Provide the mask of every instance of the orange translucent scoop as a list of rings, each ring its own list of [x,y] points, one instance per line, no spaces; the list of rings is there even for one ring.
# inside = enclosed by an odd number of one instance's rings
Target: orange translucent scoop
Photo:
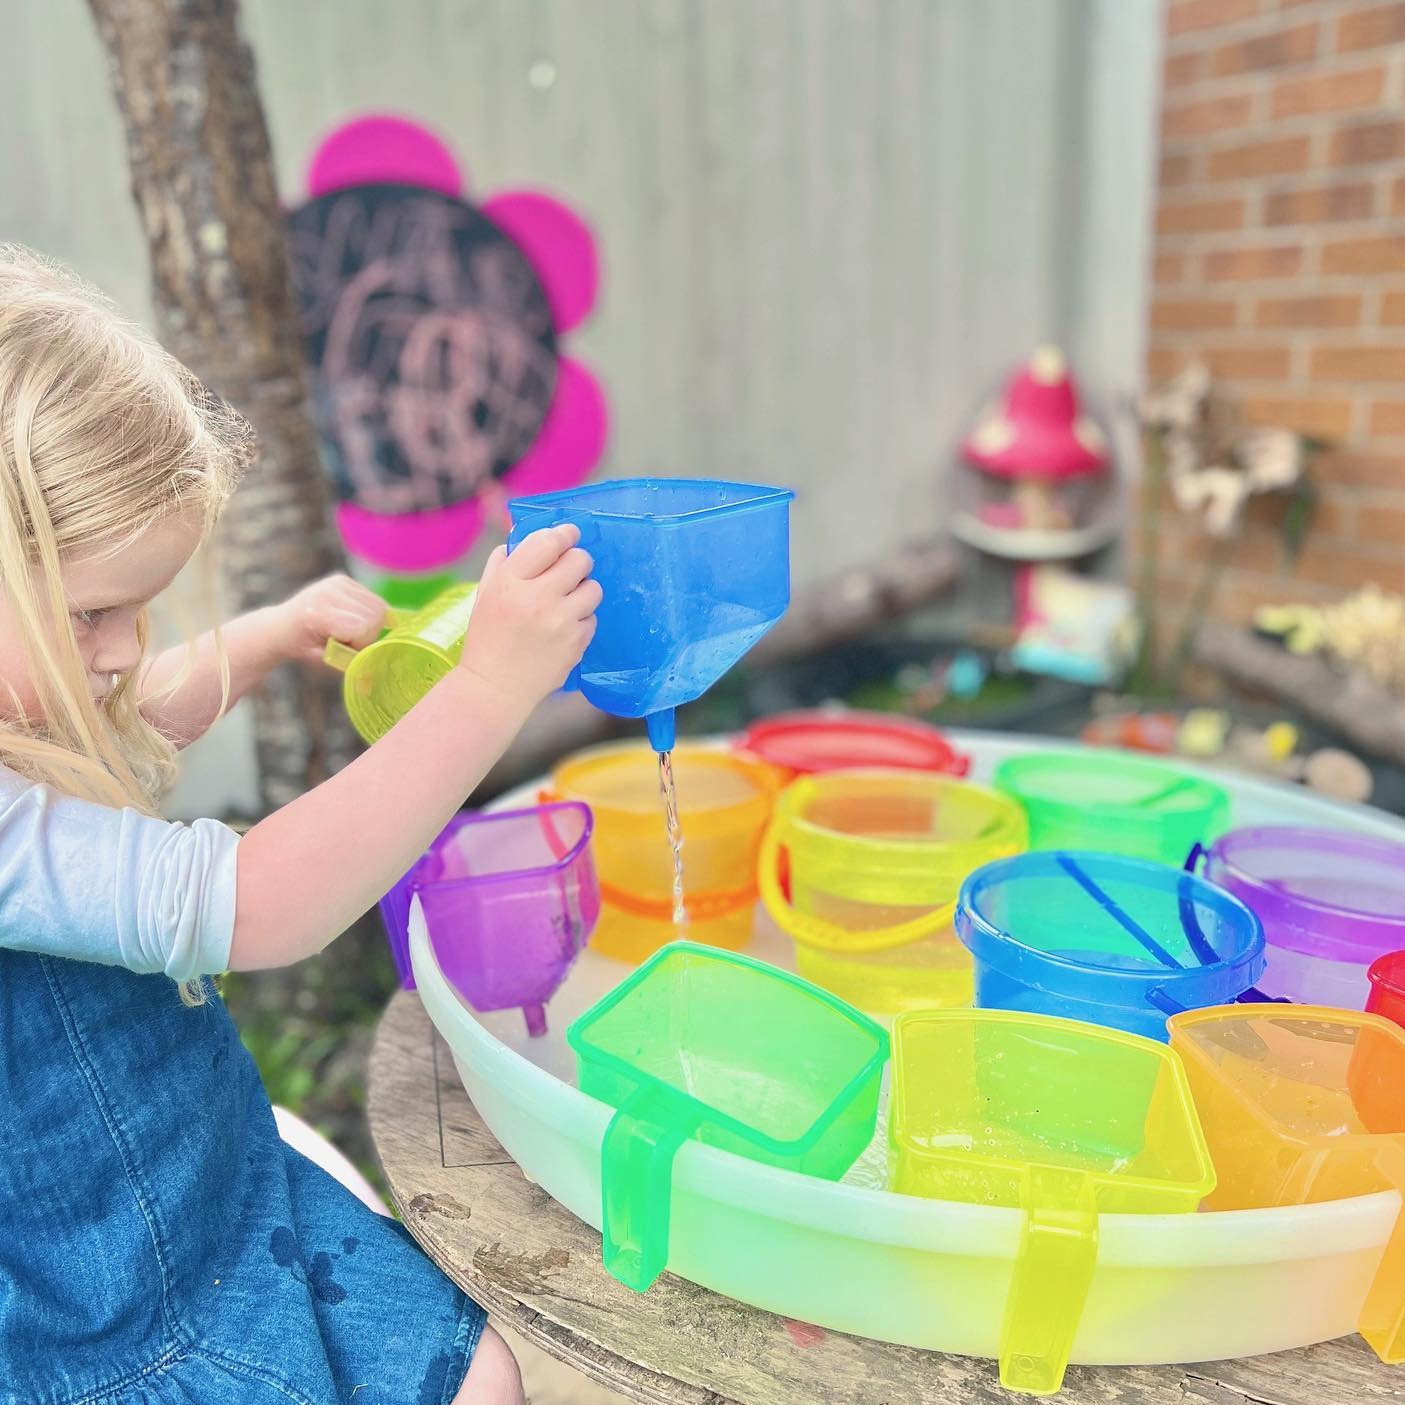
[[[1172,1048],[1181,1053],[1217,1173],[1217,1187],[1207,1207],[1226,1210],[1329,1201],[1395,1188],[1405,1196],[1405,1030],[1380,1017],[1322,1006],[1218,1006],[1174,1016],[1169,1022]],[[1360,1313],[1359,1332],[1384,1362],[1405,1361],[1405,1215],[1400,1216]]]

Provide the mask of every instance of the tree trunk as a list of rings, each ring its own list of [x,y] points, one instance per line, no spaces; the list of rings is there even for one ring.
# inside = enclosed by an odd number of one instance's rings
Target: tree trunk
[[[159,333],[165,345],[215,391],[247,416],[259,434],[260,456],[226,513],[220,541],[230,593],[240,611],[279,601],[304,583],[345,566],[305,395],[295,311],[270,149],[251,53],[238,32],[238,0],[88,0],[102,38],[127,135],[134,196],[149,244]],[[255,698],[258,764],[263,805],[275,809],[335,771],[355,754],[356,740],[339,705],[339,679],[334,675],[287,664]]]

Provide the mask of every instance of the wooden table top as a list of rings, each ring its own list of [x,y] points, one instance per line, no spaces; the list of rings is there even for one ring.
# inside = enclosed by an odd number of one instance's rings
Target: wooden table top
[[[415,1238],[457,1284],[523,1337],[628,1398],[654,1405],[1005,1405],[1018,1398],[999,1389],[994,1362],[929,1352],[826,1331],[749,1307],[667,1274],[644,1296],[626,1289],[603,1271],[599,1235],[529,1182],[484,1125],[462,1087],[449,1052],[411,991],[396,994],[379,1024],[371,1056],[369,1110],[372,1133],[398,1209]],[[1358,1338],[1271,1356],[1187,1367],[1069,1368],[1060,1400],[1068,1405],[1325,1405],[1405,1399],[1405,1371],[1384,1367]]]

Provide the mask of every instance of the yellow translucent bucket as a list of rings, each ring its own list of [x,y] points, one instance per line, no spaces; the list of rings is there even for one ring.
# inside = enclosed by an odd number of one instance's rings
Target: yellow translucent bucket
[[[1214,1171],[1180,1057],[1165,1045],[1133,1034],[1059,1018],[1006,1010],[916,1011],[894,1021],[889,1127],[891,1188],[902,1194],[1021,1208],[1025,1219],[1000,1335],[1000,1380],[1009,1389],[1051,1395],[1062,1382],[1096,1267],[1100,1214],[1190,1214],[1215,1185]]]
[[[363,741],[374,742],[386,733],[458,663],[478,584],[465,582],[443,591],[424,607],[412,613],[388,609],[387,618],[390,628],[375,642],[358,650],[336,640],[329,641],[323,654],[327,664],[344,672],[343,699],[349,718]]]
[[[1028,825],[1018,803],[995,791],[937,774],[908,771],[832,772],[798,779],[781,793],[762,847],[758,875],[760,894],[770,916],[795,942],[799,973],[864,1010],[882,1014],[972,1003],[972,961],[951,927],[961,883],[975,868],[1025,849]]]
[[[631,743],[586,751],[564,761],[551,777],[550,797],[585,802],[595,814],[594,852],[603,906],[591,949],[636,964],[682,934],[673,923],[673,863],[660,788],[658,755],[647,745]],[[731,950],[742,950],[751,939],[755,914],[757,852],[772,806],[779,779],[769,765],[726,752],[683,744],[672,752],[682,834],[686,936],[695,942]]]

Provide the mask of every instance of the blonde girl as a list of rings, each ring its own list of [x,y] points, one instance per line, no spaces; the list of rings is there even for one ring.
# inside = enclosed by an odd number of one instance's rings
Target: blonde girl
[[[317,659],[328,636],[361,646],[380,630],[384,606],[349,578],[327,579],[171,654],[148,655],[147,610],[205,539],[253,451],[247,427],[170,357],[70,275],[19,249],[0,247],[0,1405],[436,1405],[510,1405],[523,1399],[515,1362],[478,1307],[442,1276],[395,1221],[378,1215],[279,1139],[264,1089],[208,976],[224,970],[285,966],[320,951],[408,867],[502,753],[536,704],[563,681],[590,639],[599,592],[572,528],[541,533],[487,566],[461,665],[353,765],[238,836],[213,820],[173,825],[156,814],[177,753],[282,661]]]

